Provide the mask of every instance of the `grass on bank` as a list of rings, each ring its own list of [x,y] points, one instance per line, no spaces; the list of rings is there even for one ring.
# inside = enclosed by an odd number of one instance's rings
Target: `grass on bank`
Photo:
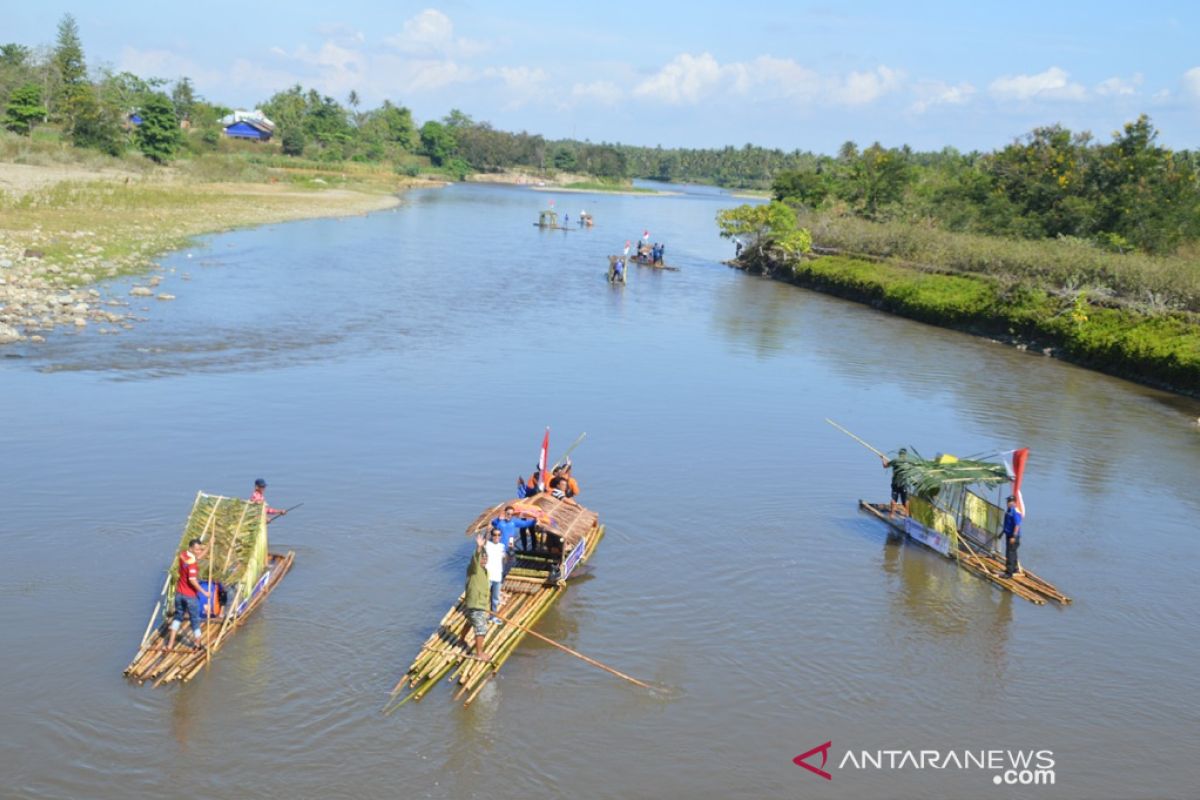
[[[658,194],[657,190],[634,186],[630,183],[625,183],[613,181],[584,180],[566,183],[561,188],[584,191],[605,192]]]
[[[372,176],[349,176],[313,184],[308,176],[288,176],[275,182],[215,181],[213,172],[205,172],[205,180],[176,176],[154,176],[124,180],[67,181],[33,190],[18,197],[0,196],[0,241],[16,253],[32,250],[40,253],[39,273],[56,285],[74,287],[121,275],[143,273],[158,254],[185,246],[194,236],[228,229],[308,217],[361,213],[385,206],[396,182],[393,175],[389,184]],[[353,191],[326,191],[341,188]]]
[[[858,254],[901,260],[912,264],[955,273],[987,276],[1001,281],[1039,286],[1051,292],[1070,294],[1081,292],[1097,303],[1115,304],[1145,312],[1178,311],[1200,312],[1200,257],[1192,253],[1169,256],[1108,252],[1087,241],[1071,238],[1048,240],[1020,240],[945,231],[927,224],[899,222],[875,222],[847,216],[801,213],[799,223],[811,232],[814,243]]]

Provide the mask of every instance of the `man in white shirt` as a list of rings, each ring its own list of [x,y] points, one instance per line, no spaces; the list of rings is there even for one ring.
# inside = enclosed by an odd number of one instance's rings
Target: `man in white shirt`
[[[505,560],[508,556],[501,532],[498,528],[492,528],[490,532],[490,540],[484,544],[484,549],[487,555],[486,569],[490,586],[490,606],[493,613],[490,621],[496,624],[501,624],[501,620],[493,614],[500,607],[501,591],[504,575]]]

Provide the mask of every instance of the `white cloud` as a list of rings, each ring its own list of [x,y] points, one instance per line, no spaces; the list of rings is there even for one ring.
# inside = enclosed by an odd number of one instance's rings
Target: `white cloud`
[[[696,56],[685,53],[677,56],[657,73],[639,84],[633,91],[636,96],[665,102],[673,105],[694,104],[718,86],[722,78],[722,68],[712,55],[706,52]]]
[[[732,88],[736,93],[747,96],[753,95],[763,99],[810,98],[820,94],[826,84],[818,73],[790,59],[782,59],[770,56],[760,56],[751,62],[731,64],[725,69],[732,77]]]
[[[990,91],[996,98],[1022,101],[1043,99],[1081,101],[1086,99],[1087,91],[1082,85],[1070,82],[1068,73],[1056,66],[1038,74],[1026,75],[1004,76],[996,79],[989,86]]]
[[[439,90],[453,84],[467,83],[477,79],[479,74],[471,67],[452,60],[424,59],[380,59],[372,69],[381,71],[375,77],[374,84],[385,88],[384,94],[397,91],[419,93]]]
[[[1184,93],[1194,99],[1200,100],[1200,67],[1193,67],[1185,72],[1182,77]]]
[[[959,105],[967,103],[976,92],[975,86],[967,82],[963,82],[953,85],[940,81],[923,81],[916,84],[913,88],[916,98],[910,109],[916,113],[923,113],[931,107],[939,105]]]
[[[427,9],[404,22],[402,32],[385,38],[384,42],[403,54],[421,57],[439,56],[446,57],[466,57],[477,55],[487,49],[482,43],[460,37],[455,37],[452,22],[448,16],[435,9]]]
[[[902,74],[885,66],[880,66],[869,72],[853,72],[833,84],[829,94],[831,100],[836,103],[853,106],[869,104],[886,94],[895,90],[901,84]]]
[[[722,65],[708,52],[697,55],[680,54],[653,75],[633,87],[634,96],[675,105],[694,105],[711,96],[722,93],[758,101],[775,100],[811,101],[818,100],[848,106],[867,105],[902,87],[904,77],[901,72],[882,65],[872,70],[837,76],[825,76],[790,59],[761,56],[749,62],[735,62]]]
[[[1111,77],[1096,85],[1094,90],[1097,95],[1104,96],[1133,96],[1145,78],[1139,73],[1127,80],[1119,77]]]

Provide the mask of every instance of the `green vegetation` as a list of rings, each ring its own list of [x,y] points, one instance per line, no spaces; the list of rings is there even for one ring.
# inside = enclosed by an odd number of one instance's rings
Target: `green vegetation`
[[[796,213],[784,203],[774,201],[762,205],[744,205],[719,212],[717,218],[720,235],[725,238],[737,239],[746,249],[746,259],[757,263],[789,260],[811,252],[812,238],[808,231],[798,226]]]
[[[42,103],[41,88],[35,84],[29,83],[22,86],[13,91],[5,108],[5,115],[4,124],[5,128],[18,134],[31,135],[34,125],[48,113]]]
[[[1170,253],[1200,238],[1200,153],[1172,151],[1157,144],[1157,132],[1144,114],[1114,134],[1110,143],[1100,144],[1087,133],[1076,134],[1058,125],[1036,129],[1027,136],[994,153],[963,155],[949,148],[939,153],[917,154],[905,148],[887,150],[876,144],[861,153],[849,142],[836,158],[820,157],[809,167],[781,172],[773,182],[774,196],[800,209],[912,224],[932,222],[942,230],[1026,239],[1073,237],[1087,240],[1110,252]]]
[[[178,120],[171,99],[161,92],[151,94],[142,105],[142,121],[136,132],[136,137],[139,148],[148,158],[158,163],[165,163],[173,158],[180,145],[182,138]]]
[[[608,181],[592,180],[590,181],[577,181],[564,184],[562,188],[587,191],[629,193],[637,193],[656,194],[657,190],[634,186],[628,181]]]

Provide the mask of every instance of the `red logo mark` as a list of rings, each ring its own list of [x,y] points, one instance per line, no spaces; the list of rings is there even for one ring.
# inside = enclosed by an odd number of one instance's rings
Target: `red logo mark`
[[[793,763],[814,773],[827,780],[831,780],[831,774],[827,772],[822,768],[827,764],[828,751],[831,746],[831,740],[827,742],[804,753],[794,758]],[[805,762],[806,759],[814,755],[820,751],[822,757],[820,769]]]

